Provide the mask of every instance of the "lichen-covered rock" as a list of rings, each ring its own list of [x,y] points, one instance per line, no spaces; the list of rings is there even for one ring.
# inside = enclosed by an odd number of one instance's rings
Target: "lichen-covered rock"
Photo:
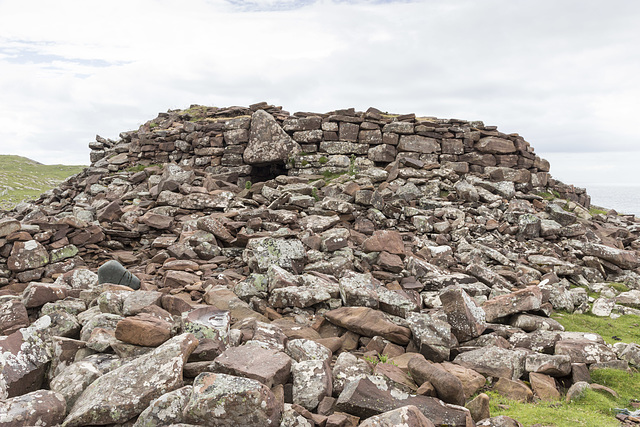
[[[249,142],[243,153],[243,158],[246,163],[252,165],[257,164],[280,163],[286,163],[290,156],[294,155],[301,150],[300,146],[285,132],[271,115],[263,110],[259,110],[252,114]]]
[[[24,394],[39,389],[43,382],[47,366],[52,357],[51,338],[49,329],[52,319],[48,316],[43,316],[28,327],[19,330],[6,337],[0,337],[0,398],[12,397]]]
[[[31,308],[43,306],[46,302],[51,302],[63,299],[68,295],[69,287],[65,285],[61,285],[42,283],[31,282],[25,289],[23,293],[22,300],[27,308]]]
[[[467,412],[463,408],[445,405],[438,399],[421,395],[413,396],[406,394],[393,396],[390,391],[379,389],[369,378],[362,378],[347,385],[336,402],[336,409],[364,418],[373,416],[409,405],[414,405],[430,420],[437,426],[445,425],[459,427],[467,426]]]
[[[426,358],[435,362],[449,361],[451,348],[457,346],[458,342],[452,331],[451,324],[434,318],[425,313],[410,313],[407,317],[407,322],[413,335],[413,339],[420,353]]]
[[[184,420],[184,416],[183,411],[190,397],[192,390],[192,386],[186,386],[176,390],[166,393],[152,401],[149,405],[138,417],[133,427],[147,427],[166,426],[176,424],[181,424]]]
[[[64,396],[68,411],[72,408],[75,402],[80,395],[86,388],[90,384],[103,374],[93,363],[86,361],[79,361],[69,366],[53,378],[50,383],[50,388]]]
[[[315,423],[311,420],[306,418],[298,412],[298,408],[289,403],[285,403],[280,424],[280,427],[314,427]]]
[[[510,350],[494,346],[489,346],[462,353],[455,358],[453,362],[473,370],[487,376],[498,377],[502,377],[512,379],[517,379],[521,377],[525,370],[524,366],[526,355],[522,350],[518,351]]]
[[[304,260],[306,253],[304,247],[300,241],[295,239],[280,239],[268,237],[250,239],[245,251],[243,253],[243,259],[253,271],[263,273],[267,271],[269,267],[274,264],[280,267],[291,270],[299,263]]]
[[[566,355],[570,357],[572,363],[587,363],[587,364],[604,362],[618,359],[615,352],[605,344],[584,339],[564,339],[557,342],[555,346],[555,355]]]
[[[567,355],[551,355],[539,353],[533,353],[526,356],[525,363],[525,371],[533,373],[538,373],[560,377],[568,375],[571,371],[571,358]]]
[[[343,307],[324,313],[325,318],[331,322],[337,325],[353,331],[361,335],[372,337],[378,335],[383,337],[395,343],[403,345],[408,343],[411,332],[408,328],[398,325],[386,319],[382,312],[366,307]]]
[[[286,347],[286,353],[297,362],[305,360],[319,360],[327,362],[331,362],[332,351],[325,346],[315,341],[308,339],[304,339],[293,339],[288,341]]]
[[[574,244],[586,255],[593,256],[615,264],[621,268],[631,270],[640,266],[640,261],[635,251],[625,250],[595,243],[585,243],[575,242]]]
[[[227,342],[229,333],[230,323],[230,316],[228,310],[221,310],[214,307],[200,307],[183,313],[181,319],[183,331],[191,333],[199,340],[206,339],[212,339]]]
[[[436,427],[416,406],[408,405],[403,407],[393,410],[368,418],[361,423],[359,427],[395,427],[400,426],[423,427]]]
[[[476,305],[475,303],[463,289],[457,288],[448,288],[439,295],[441,301],[453,334],[454,334],[460,343],[480,336],[486,327],[484,310]]]
[[[190,398],[184,409],[184,422],[203,426],[224,427],[232,425],[237,426],[279,426],[282,409],[271,390],[266,386],[256,380],[217,373],[202,373],[195,378]]]
[[[65,398],[59,393],[47,390],[38,390],[23,395],[14,397],[6,400],[0,400],[0,426],[4,427],[35,426],[49,426],[58,425],[63,421],[66,410]]]
[[[332,371],[333,383],[333,392],[335,396],[339,395],[347,384],[355,381],[361,378],[365,378],[369,374],[371,374],[371,368],[366,361],[359,359],[351,353],[343,352],[338,357],[335,363]]]
[[[281,351],[264,348],[258,345],[247,344],[237,347],[231,347],[225,350],[221,355],[216,358],[212,367],[212,371],[254,379],[266,385],[270,388],[278,384],[284,384],[288,381],[291,369],[292,361],[290,357]]]
[[[497,296],[485,302],[482,307],[486,315],[486,322],[493,322],[509,315],[521,312],[539,309],[542,303],[542,294],[540,290],[537,286],[529,286],[529,287],[507,294]]]
[[[10,335],[19,329],[28,326],[30,322],[29,321],[27,310],[24,304],[18,299],[9,299],[7,300],[0,300],[0,335]]]
[[[171,339],[153,351],[137,358],[133,361],[103,375],[90,384],[78,398],[62,425],[68,427],[87,425],[120,423],[128,420],[138,415],[148,406],[150,402],[166,393],[182,386],[182,371],[188,357],[199,343],[192,334],[182,334]]]
[[[17,272],[21,272],[27,270],[32,270],[43,266],[49,263],[50,259],[49,254],[45,247],[35,240],[29,240],[27,241],[18,241],[14,242],[11,254],[7,261],[7,265],[10,271]]]
[[[14,218],[2,218],[0,221],[0,238],[5,237],[12,233],[19,231],[21,227],[20,222]]]
[[[323,398],[332,394],[332,383],[329,365],[325,361],[319,360],[307,360],[294,363],[291,368],[293,387],[293,402],[302,406],[311,411],[315,409]]]

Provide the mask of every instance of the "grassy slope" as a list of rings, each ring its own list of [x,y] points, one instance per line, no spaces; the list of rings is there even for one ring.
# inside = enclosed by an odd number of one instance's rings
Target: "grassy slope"
[[[41,194],[50,189],[55,187],[69,177],[82,171],[86,166],[50,165],[43,165],[26,158],[14,155],[0,155],[0,209],[10,209],[22,200],[29,199],[35,199]]]
[[[591,373],[592,382],[610,387],[620,395],[616,399],[609,394],[589,390],[578,400],[568,403],[563,400],[559,402],[541,402],[534,404],[511,401],[491,391],[491,416],[507,415],[516,419],[526,426],[538,425],[560,427],[583,426],[619,426],[620,424],[615,418],[614,408],[626,408],[633,411],[632,402],[640,398],[640,374],[635,369],[631,373],[610,369],[601,369]],[[610,344],[617,342],[640,343],[640,317],[633,315],[625,315],[615,319],[608,317],[599,317],[589,314],[554,313],[553,317],[563,325],[567,331],[588,331],[598,333]],[[612,287],[616,288],[621,285],[613,283]],[[619,291],[628,290],[622,287]],[[593,297],[597,298],[599,294],[594,294]]]

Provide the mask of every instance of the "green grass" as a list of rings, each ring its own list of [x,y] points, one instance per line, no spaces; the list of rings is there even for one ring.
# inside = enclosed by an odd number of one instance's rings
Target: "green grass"
[[[24,200],[32,200],[37,198],[44,192],[57,186],[67,178],[82,171],[86,166],[52,165],[44,165],[24,157],[13,155],[0,155],[0,209],[10,210],[18,203]]]
[[[610,282],[609,285],[614,289],[619,292],[627,292],[631,289],[628,286],[622,283],[612,282]]]
[[[619,423],[615,418],[615,413],[612,409],[619,406],[617,402],[595,391],[587,390],[581,398],[568,404],[564,400],[555,402],[524,403],[507,399],[493,392],[489,392],[490,398],[490,410],[491,416],[505,415],[515,419],[527,427],[534,425],[561,427],[585,426],[592,427],[618,427]]]
[[[329,171],[324,171],[322,174],[324,178],[326,181],[330,181],[340,176],[347,174],[349,172],[338,172],[334,173]]]
[[[607,343],[612,344],[619,342],[632,343],[630,342],[640,343],[640,317],[633,315],[623,315],[616,319],[612,319],[608,317],[598,317],[591,314],[582,314],[557,312],[552,317],[563,325],[566,331],[585,332],[583,331],[593,332],[601,335]]]
[[[538,197],[539,196],[546,200],[550,201],[561,197],[560,193],[556,190],[551,190],[551,192],[542,192],[538,193]]]
[[[589,210],[590,215],[594,216],[598,214],[606,215],[607,213],[607,211],[598,207],[592,206],[591,206]]]
[[[507,415],[519,421],[525,426],[539,425],[559,427],[582,426],[620,426],[615,417],[616,413],[615,408],[625,408],[632,410],[631,402],[640,398],[640,373],[635,371],[631,373],[613,369],[601,369],[591,372],[592,382],[609,387],[618,393],[617,399],[608,393],[588,390],[578,399],[568,403],[563,399],[557,402],[524,403],[507,399],[493,392],[488,393],[491,397],[490,408],[492,416]],[[559,312],[553,315],[568,331],[587,331],[600,334],[610,344],[617,342],[640,342],[640,317],[633,315],[625,315],[616,319],[596,317],[590,314],[572,314]],[[612,287],[621,290],[627,289],[624,285],[612,283]]]
[[[608,393],[588,390],[578,399],[568,403],[563,400],[556,402],[525,403],[509,400],[493,392],[488,392],[491,398],[490,407],[491,416],[506,415],[518,420],[525,426],[540,424],[544,426],[566,427],[575,426],[620,426],[615,417],[616,413],[615,408],[626,408],[630,410],[634,410],[630,403],[640,396],[640,372],[629,373],[624,371],[612,369],[601,369],[591,372],[592,382],[606,386],[618,392],[618,398],[614,397]]]

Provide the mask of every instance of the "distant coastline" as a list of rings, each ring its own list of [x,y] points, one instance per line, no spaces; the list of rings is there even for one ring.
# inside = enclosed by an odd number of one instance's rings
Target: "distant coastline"
[[[577,186],[586,188],[588,193],[591,197],[591,204],[608,209],[615,209],[618,213],[629,214],[633,214],[640,217],[640,183],[636,184],[578,184]]]

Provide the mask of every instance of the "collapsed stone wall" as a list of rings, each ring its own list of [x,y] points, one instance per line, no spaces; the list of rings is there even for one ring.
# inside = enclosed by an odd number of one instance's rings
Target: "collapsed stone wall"
[[[413,114],[396,115],[383,113],[373,107],[362,113],[351,109],[338,110],[323,114],[298,112],[292,115],[278,107],[261,103],[246,107],[223,108],[194,106],[187,110],[169,111],[146,123],[136,131],[122,133],[118,142],[98,137],[96,142],[90,144],[92,165],[115,171],[137,166],[174,162],[184,166],[199,168],[221,179],[244,185],[246,181],[263,181],[287,171],[290,176],[327,175],[372,171],[379,167],[404,179],[430,180],[438,176],[433,170],[443,167],[462,175],[471,174],[485,175],[494,181],[513,181],[519,191],[544,190],[550,186],[563,198],[589,208],[590,199],[584,190],[551,179],[549,162],[536,155],[532,146],[521,135],[500,133],[495,126],[485,126],[482,122],[428,117],[417,117]],[[259,143],[256,136],[268,126],[269,142],[265,147],[251,147],[265,142],[263,134]]]
[[[9,424],[86,425],[204,424],[214,418],[227,425],[284,425],[300,416],[313,424],[331,426],[398,425],[397,411],[411,410],[427,426],[495,425],[505,419],[490,419],[488,388],[512,398],[569,399],[588,386],[590,369],[640,367],[640,347],[636,343],[607,345],[598,334],[567,332],[550,315],[555,310],[604,316],[640,315],[640,226],[635,216],[593,213],[559,194],[571,194],[588,206],[587,194],[550,179],[547,164],[518,135],[505,135],[478,123],[385,115],[379,112],[336,111],[326,115],[290,114],[262,103],[251,108],[222,109],[199,107],[165,113],[115,141],[99,138],[92,146],[92,165],[37,200],[0,213],[0,360],[0,410]],[[139,280],[122,280],[124,269],[114,259]],[[591,292],[601,295],[591,305]]]

